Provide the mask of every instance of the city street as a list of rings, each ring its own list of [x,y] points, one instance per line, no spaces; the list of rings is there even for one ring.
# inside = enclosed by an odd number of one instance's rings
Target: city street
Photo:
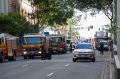
[[[96,52],[96,62],[84,61],[76,62],[72,62],[72,54],[69,52],[67,52],[67,54],[58,55],[54,55],[52,56],[52,60],[42,60],[38,58],[25,60],[21,57],[18,58],[17,61],[10,62],[0,63],[0,79],[102,79],[103,73],[104,68],[105,66],[107,55],[100,55],[99,52]],[[107,53],[106,51],[105,53]]]

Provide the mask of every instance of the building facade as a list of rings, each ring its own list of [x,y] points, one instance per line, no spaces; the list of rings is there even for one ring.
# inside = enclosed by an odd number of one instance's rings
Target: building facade
[[[4,13],[13,12],[18,12],[19,14],[20,8],[19,1],[21,0],[0,0],[0,12]]]
[[[35,11],[35,7],[33,6],[32,5],[32,0],[20,0],[20,14],[25,17],[26,17],[27,21],[31,22],[34,26],[35,22],[36,24],[36,20],[31,18],[31,14]]]
[[[117,10],[116,8],[117,12],[116,10],[117,14],[116,12],[117,18],[117,22],[116,20],[117,24],[116,22],[117,28],[117,39],[118,51],[118,57],[120,61],[120,40],[119,42],[120,38],[120,0],[117,0]]]
[[[113,0],[113,16],[115,21],[115,25],[117,29],[117,36],[116,34],[117,38],[117,44],[118,50],[117,51],[117,55],[114,55],[115,63],[115,76],[116,78],[114,79],[120,79],[120,40],[119,42],[120,38],[120,0]]]
[[[0,0],[0,12],[4,13],[8,13],[8,0]]]

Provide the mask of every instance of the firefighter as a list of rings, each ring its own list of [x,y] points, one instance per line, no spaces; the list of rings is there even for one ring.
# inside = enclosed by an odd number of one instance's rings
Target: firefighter
[[[104,46],[102,42],[100,44],[100,54],[103,55],[104,53],[103,54],[104,48]]]

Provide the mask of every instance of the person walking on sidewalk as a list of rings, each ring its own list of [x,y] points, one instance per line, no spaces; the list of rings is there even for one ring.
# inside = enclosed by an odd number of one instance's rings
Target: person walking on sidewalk
[[[103,54],[104,48],[104,46],[102,42],[100,44],[100,54],[103,55],[104,53]]]
[[[116,42],[113,46],[113,55],[117,55],[117,48],[118,50],[117,46]]]

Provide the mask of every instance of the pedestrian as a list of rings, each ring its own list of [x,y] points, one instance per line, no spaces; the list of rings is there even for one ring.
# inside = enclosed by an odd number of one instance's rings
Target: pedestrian
[[[102,54],[103,56],[104,52],[103,54],[104,48],[104,46],[102,42],[100,44],[100,54]]]
[[[113,40],[110,40],[109,43],[110,48],[109,48],[112,53],[113,49]]]
[[[117,46],[116,42],[113,46],[113,55],[117,55],[117,48],[118,50]]]
[[[72,45],[73,43],[71,41],[70,46],[70,50],[72,53]]]

